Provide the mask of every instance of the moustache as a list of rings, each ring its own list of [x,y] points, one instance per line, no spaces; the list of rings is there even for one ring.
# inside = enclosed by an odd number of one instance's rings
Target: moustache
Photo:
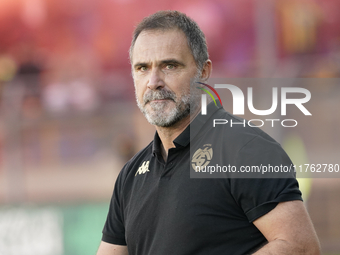
[[[151,90],[144,95],[143,98],[144,104],[146,104],[151,101],[156,100],[160,100],[167,99],[171,100],[175,102],[176,98],[176,96],[174,92],[168,90],[162,89],[163,90],[151,91]]]

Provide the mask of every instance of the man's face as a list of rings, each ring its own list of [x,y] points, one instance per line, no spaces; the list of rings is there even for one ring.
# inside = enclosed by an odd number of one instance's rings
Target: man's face
[[[142,31],[138,37],[135,43],[132,56],[132,72],[134,80],[136,97],[138,106],[151,124],[163,127],[170,127],[190,114],[190,106],[199,105],[199,99],[198,94],[190,96],[190,87],[194,88],[198,73],[196,63],[188,46],[186,37],[182,31],[174,29],[164,31],[156,30]]]

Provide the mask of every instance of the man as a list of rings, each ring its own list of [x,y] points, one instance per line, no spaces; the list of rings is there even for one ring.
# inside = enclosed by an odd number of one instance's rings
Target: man
[[[206,116],[200,114],[200,90],[195,88],[199,82],[205,82],[210,76],[212,64],[208,57],[207,48],[204,35],[195,22],[183,14],[176,11],[160,11],[144,19],[136,28],[130,50],[130,57],[136,94],[137,104],[147,119],[156,129],[154,141],[136,155],[124,166],[117,179],[101,243],[97,255],[148,254],[152,255],[211,254],[259,254],[320,254],[318,241],[313,227],[301,200],[301,195],[295,178],[275,179],[213,178],[189,178],[194,156],[190,152],[190,145],[197,151],[210,151],[211,161],[234,165],[266,163],[288,165],[290,161],[279,145],[265,133],[256,128],[246,127],[212,129],[211,118],[236,118],[213,104],[209,104]]]

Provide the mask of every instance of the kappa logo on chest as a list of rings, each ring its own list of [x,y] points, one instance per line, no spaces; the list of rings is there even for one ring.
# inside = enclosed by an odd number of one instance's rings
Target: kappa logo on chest
[[[139,175],[141,174],[145,174],[146,172],[150,172],[149,167],[149,161],[144,161],[142,165],[140,166],[136,172],[135,177],[138,173]]]

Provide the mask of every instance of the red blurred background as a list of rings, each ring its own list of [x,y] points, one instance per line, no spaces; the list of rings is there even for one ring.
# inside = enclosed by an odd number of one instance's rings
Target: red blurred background
[[[294,78],[298,77],[327,78],[340,78],[340,0],[161,0],[157,1],[115,0],[0,0],[0,209],[20,205],[44,206],[48,204],[67,207],[72,204],[90,204],[105,203],[109,201],[116,175],[127,160],[152,139],[154,130],[144,119],[135,106],[133,82],[130,73],[128,51],[134,27],[142,18],[159,10],[174,9],[184,12],[195,20],[206,34],[210,57],[213,62],[213,77],[246,78]],[[315,124],[296,131],[306,146],[306,153],[311,159],[317,155],[324,159],[337,160],[340,153],[338,127],[340,119],[336,109],[339,105],[340,86],[311,86],[312,94],[320,96],[309,106],[317,111],[324,102],[334,110],[320,119],[314,118],[315,122],[328,123],[327,127]],[[339,197],[340,191],[339,180],[315,180],[312,185],[308,200],[308,207],[326,254],[339,254],[340,247],[337,241],[340,237]],[[78,254],[66,245],[66,236],[59,254]],[[100,235],[99,231],[94,244],[99,243]],[[290,136],[289,132],[283,132],[280,137]],[[87,254],[82,249],[79,254]]]

